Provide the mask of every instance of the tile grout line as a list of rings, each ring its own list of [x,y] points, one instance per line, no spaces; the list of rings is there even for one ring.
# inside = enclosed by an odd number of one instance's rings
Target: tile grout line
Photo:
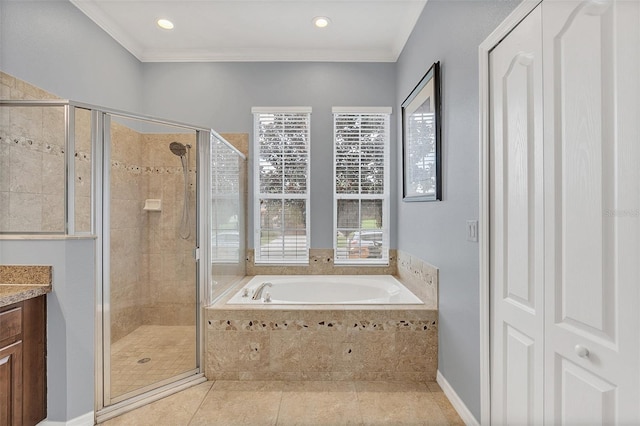
[[[284,381],[280,381],[281,385],[280,394],[280,400],[278,406],[278,410],[276,414],[276,418],[275,421],[274,426],[277,426],[278,424],[280,413],[282,406],[282,402],[284,395],[285,382]]]
[[[362,413],[362,410],[359,392],[357,386],[356,382],[352,381],[351,383],[352,383],[354,391],[356,398],[356,402],[360,419],[359,425],[365,426],[364,417]]]
[[[212,391],[216,381],[212,381],[211,385],[209,389],[205,394],[200,403],[196,409],[191,416],[187,424],[187,426],[191,424],[199,410],[201,409],[204,402]]]

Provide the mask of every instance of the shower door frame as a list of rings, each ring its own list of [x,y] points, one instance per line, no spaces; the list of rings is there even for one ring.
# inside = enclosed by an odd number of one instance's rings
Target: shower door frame
[[[92,184],[94,197],[93,232],[97,235],[96,252],[96,300],[95,359],[96,363],[95,376],[95,417],[97,422],[104,421],[194,385],[205,381],[203,364],[204,356],[204,339],[202,319],[202,307],[210,280],[208,267],[209,243],[207,216],[209,211],[206,195],[209,191],[208,162],[212,130],[203,127],[110,109],[100,108],[84,105],[92,111],[91,131],[93,152]],[[111,131],[110,127],[112,116],[181,128],[196,132],[196,218],[195,222],[196,238],[193,255],[196,262],[196,302],[195,306],[196,350],[196,368],[172,377],[149,385],[139,389],[140,393],[127,398],[112,398],[110,392],[110,376],[111,372],[110,359],[110,249],[110,216],[108,200],[110,196]]]

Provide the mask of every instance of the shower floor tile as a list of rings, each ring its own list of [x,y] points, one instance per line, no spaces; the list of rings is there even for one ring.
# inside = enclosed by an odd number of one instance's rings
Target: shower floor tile
[[[195,326],[176,326],[143,325],[111,345],[111,398],[117,397],[140,388],[172,377],[176,375],[196,368],[196,362],[195,358],[196,350]]]

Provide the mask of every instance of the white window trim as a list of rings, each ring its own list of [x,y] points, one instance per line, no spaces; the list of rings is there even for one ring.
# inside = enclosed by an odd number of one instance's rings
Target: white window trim
[[[379,114],[392,115],[392,107],[333,107],[331,112],[335,115],[336,114]]]
[[[334,265],[368,265],[377,266],[389,264],[390,237],[389,233],[390,225],[390,147],[391,143],[390,128],[392,109],[391,107],[332,107],[333,121],[333,174],[332,178],[333,194],[333,238],[334,260]],[[383,185],[384,187],[382,196],[377,194],[338,194],[336,190],[336,146],[335,142],[336,118],[336,114],[352,114],[383,115],[387,116],[385,132],[387,137],[384,147],[384,172]],[[337,231],[338,227],[337,212],[337,204],[340,199],[373,200],[381,199],[383,203],[382,212],[383,251],[381,259],[340,259],[336,256],[337,248]]]
[[[311,114],[312,110],[312,107],[300,106],[296,107],[296,106],[286,106],[282,107],[251,107],[252,114],[256,114],[265,113],[267,114],[272,113],[307,113]]]
[[[311,166],[310,149],[311,121],[309,117],[308,135],[309,133],[309,145],[306,184],[307,194],[260,194],[260,177],[259,168],[260,146],[257,140],[257,136],[259,131],[256,115],[265,114],[281,114],[285,113],[301,114],[305,113],[311,115],[312,107],[252,107],[253,121],[253,202],[254,219],[253,221],[254,249],[254,263],[259,264],[296,265],[309,263],[310,233],[310,184]],[[261,230],[260,215],[260,200],[263,195],[269,198],[276,199],[302,199],[306,200],[305,207],[306,249],[305,251],[306,255],[304,259],[288,260],[260,259],[260,234]]]

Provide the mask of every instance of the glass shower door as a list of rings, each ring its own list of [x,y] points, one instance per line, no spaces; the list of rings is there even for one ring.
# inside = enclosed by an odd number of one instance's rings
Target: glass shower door
[[[197,266],[193,253],[197,243],[196,220],[196,154],[197,134],[195,130],[113,115],[105,115],[105,144],[104,221],[104,243],[103,256],[107,259],[104,274],[104,356],[104,399],[106,407],[199,373],[198,350],[198,307]]]

